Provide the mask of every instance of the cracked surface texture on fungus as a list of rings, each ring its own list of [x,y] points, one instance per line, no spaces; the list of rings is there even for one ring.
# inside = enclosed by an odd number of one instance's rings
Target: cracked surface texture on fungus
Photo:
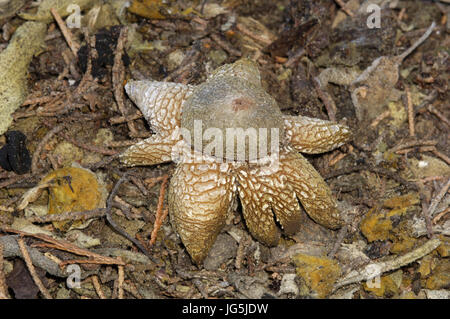
[[[201,264],[209,251],[226,220],[234,201],[239,197],[248,231],[258,240],[268,246],[277,245],[282,230],[289,236],[299,231],[302,207],[314,221],[328,228],[337,229],[344,223],[329,187],[314,168],[299,152],[311,154],[326,152],[343,145],[351,138],[351,132],[347,126],[328,121],[300,116],[286,116],[282,114],[275,100],[262,89],[260,75],[256,63],[247,59],[241,59],[234,63],[225,65],[214,71],[205,82],[197,86],[184,85],[175,83],[148,81],[129,81],[124,88],[156,133],[149,138],[130,147],[121,154],[121,162],[128,166],[151,165],[175,160],[177,165],[170,182],[168,198],[171,221],[194,262]],[[229,128],[234,129],[234,134],[227,135]],[[203,137],[202,143],[198,143],[198,136]]]

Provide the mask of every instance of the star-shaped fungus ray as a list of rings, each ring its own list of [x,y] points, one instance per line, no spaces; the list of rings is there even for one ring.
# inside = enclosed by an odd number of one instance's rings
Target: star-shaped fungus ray
[[[179,163],[170,182],[168,198],[171,221],[190,255],[196,264],[200,264],[207,255],[219,232],[224,225],[233,201],[235,192],[235,179],[231,173],[229,164],[212,163],[204,162]]]
[[[135,166],[154,165],[172,161],[172,151],[178,140],[174,138],[161,137],[157,134],[146,139],[131,146],[122,153],[120,155],[120,159],[123,164],[130,167]]]
[[[141,111],[147,121],[155,132],[162,136],[171,135],[174,129],[180,126],[181,110],[183,102],[191,95],[194,86],[168,82],[160,82],[144,80],[140,81],[130,81],[125,85],[125,89],[128,95]]]
[[[347,126],[333,122],[319,119],[302,116],[283,116],[285,128],[285,135],[289,144],[294,147],[297,151],[310,154],[316,154],[329,151],[341,146],[350,140],[352,135],[350,130]]]
[[[324,180],[311,164],[300,154],[291,149],[287,148],[287,154],[284,156],[280,156],[280,169],[287,177],[303,207],[307,213],[313,220],[322,225],[331,229],[337,229],[343,225],[344,221],[339,212],[336,200],[332,194],[331,190]]]
[[[180,137],[176,130],[180,125],[181,110],[184,102],[192,92],[193,86],[174,83],[157,82],[143,80],[145,81],[131,81],[126,84],[125,88],[127,93],[141,111],[149,124],[156,134],[147,139],[132,146],[120,155],[122,161],[126,166],[147,165],[153,165],[165,162],[171,161],[172,150],[175,144],[179,141]]]
[[[241,59],[232,64],[226,64],[218,68],[211,73],[207,79],[218,78],[222,76],[227,77],[237,77],[242,79],[255,85],[260,86],[261,84],[261,79],[259,70],[257,65],[254,61],[247,59]]]
[[[279,231],[274,220],[274,215],[286,234],[291,235],[299,230],[301,218],[301,210],[296,195],[285,174],[279,169],[274,169],[269,166],[242,166],[237,173],[238,190],[247,227],[254,237],[260,241],[270,246],[277,245],[280,235]]]

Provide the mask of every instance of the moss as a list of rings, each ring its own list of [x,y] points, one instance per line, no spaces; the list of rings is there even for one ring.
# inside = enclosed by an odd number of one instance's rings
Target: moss
[[[443,257],[449,257],[450,247],[450,238],[446,236],[442,235],[440,237],[441,243],[436,250],[442,258]]]
[[[387,240],[389,237],[389,233],[392,229],[392,224],[391,220],[386,218],[375,206],[366,214],[365,218],[361,221],[360,225],[360,229],[362,233],[367,239],[370,243],[377,240]]]
[[[410,251],[414,248],[415,244],[418,240],[414,238],[407,235],[406,232],[400,232],[395,236],[390,236],[390,238],[394,241],[391,247],[390,248],[390,252],[393,253],[397,254],[404,253]]]
[[[400,270],[389,275],[385,275],[380,278],[379,284],[368,285],[367,283],[363,283],[363,289],[368,292],[372,293],[378,297],[391,297],[395,296],[399,294],[400,290],[402,271]]]
[[[375,207],[370,210],[360,224],[360,230],[370,243],[377,240],[391,240],[393,244],[390,251],[394,253],[399,253],[408,251],[414,247],[416,239],[408,235],[407,226],[406,222],[400,220],[400,221],[397,225],[395,221],[402,217],[410,207],[420,202],[417,193],[412,193],[401,196],[398,196],[385,200],[382,206],[391,210],[379,209]]]
[[[385,200],[383,204],[384,207],[390,208],[394,209],[395,208],[399,209],[406,208],[419,203],[420,202],[419,195],[416,193],[409,193],[407,194],[402,196],[398,196]]]
[[[417,270],[420,274],[422,278],[425,278],[430,275],[432,271],[435,267],[436,266],[435,263],[434,257],[431,255],[427,255],[421,259],[419,268]]]
[[[325,257],[319,257],[302,254],[298,254],[292,258],[297,267],[296,271],[298,276],[300,276],[304,281],[306,285],[311,290],[320,298],[325,298],[332,290],[335,282],[341,273],[341,269],[336,261]]]
[[[450,289],[450,261],[447,259],[441,259],[436,266],[432,271],[432,275],[427,279],[425,284],[426,288],[431,290],[446,289]]]

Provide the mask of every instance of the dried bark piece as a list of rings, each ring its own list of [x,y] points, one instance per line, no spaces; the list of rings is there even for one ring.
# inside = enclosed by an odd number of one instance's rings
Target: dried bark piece
[[[15,259],[14,264],[14,269],[10,272],[6,278],[6,283],[8,287],[12,290],[14,294],[14,298],[19,299],[38,299],[39,289],[33,280],[28,269],[27,268],[25,262],[20,259]],[[44,278],[45,271],[38,267],[39,276]]]
[[[70,5],[75,5],[80,8],[80,12],[91,7],[95,5],[100,2],[97,0],[45,0],[40,3],[36,13],[23,13],[19,14],[20,17],[26,20],[38,21],[48,23],[53,21],[53,17],[50,11],[51,8],[54,8],[62,18],[66,17],[73,12],[67,10]]]
[[[17,29],[11,39],[7,48],[0,53],[0,135],[6,131],[13,120],[11,114],[22,104],[26,97],[28,89],[27,81],[28,67],[34,55],[40,52],[44,45],[44,40],[46,32],[46,25],[38,22],[26,22]]]
[[[6,1],[0,1],[0,24],[4,24],[1,22],[4,18],[5,19],[9,18],[15,15],[18,10],[25,4],[26,0],[8,0]]]
[[[407,56],[429,37],[435,26],[434,21],[427,30],[413,45],[400,55],[396,56],[382,56],[374,60],[370,66],[365,70],[351,83],[350,88],[351,95],[357,117],[359,121],[364,121],[371,122],[384,111],[383,108],[390,96],[393,89],[399,78],[398,69],[405,57]]]

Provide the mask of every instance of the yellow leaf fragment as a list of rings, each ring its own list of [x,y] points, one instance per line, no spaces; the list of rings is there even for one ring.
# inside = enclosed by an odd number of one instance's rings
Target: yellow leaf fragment
[[[360,230],[370,243],[377,240],[390,240],[394,241],[394,245],[391,248],[391,252],[403,252],[408,250],[414,246],[415,240],[406,234],[404,229],[402,228],[403,224],[401,223],[394,227],[393,223],[394,217],[399,217],[405,214],[410,207],[419,203],[419,198],[417,193],[412,193],[394,197],[384,201],[383,207],[391,209],[388,211],[384,209],[372,208],[366,215],[360,224]]]
[[[361,222],[360,229],[363,234],[370,243],[377,240],[387,240],[389,237],[389,233],[392,229],[392,223],[390,219],[386,219],[384,214],[375,207],[369,210],[369,211]]]
[[[419,197],[417,193],[409,193],[409,194],[398,196],[385,200],[383,206],[385,207],[394,209],[395,208],[401,209],[403,208],[407,208],[411,206],[419,203],[420,201]]]
[[[450,284],[450,263],[447,259],[443,259],[439,261],[439,262],[436,266],[432,271],[432,275],[426,280],[426,285],[425,283],[426,288],[431,290],[444,289],[448,288]]]
[[[137,1],[139,0],[134,0],[131,5],[128,9],[128,11],[139,16],[150,19],[166,19],[167,17],[166,12],[167,14],[167,9],[166,5],[162,3],[162,0],[145,0]]]
[[[91,210],[103,206],[101,187],[98,182],[95,174],[86,169],[75,167],[67,167],[52,172],[45,177],[40,183],[49,183],[49,214],[59,214],[67,212],[75,212]],[[62,221],[60,222],[53,222],[54,227],[60,230],[67,230],[71,227],[80,227],[83,223],[80,221]]]
[[[374,294],[379,297],[391,297],[398,294],[400,291],[400,286],[396,277],[400,273],[400,284],[401,282],[401,277],[402,271],[400,270],[389,275],[385,275],[380,278],[379,282],[374,281],[369,284],[366,281],[363,285],[363,289]]]

